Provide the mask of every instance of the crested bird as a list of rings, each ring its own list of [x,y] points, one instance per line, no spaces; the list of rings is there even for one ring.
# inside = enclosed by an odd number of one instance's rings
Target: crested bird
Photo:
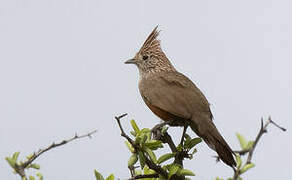
[[[198,136],[202,138],[205,142],[212,150],[216,151],[220,159],[226,164],[232,167],[236,167],[236,163],[233,157],[234,153],[217,129],[213,121],[213,116],[210,109],[210,105],[203,93],[200,90],[190,79],[183,74],[177,71],[165,54],[162,50],[158,36],[159,35],[158,26],[156,26],[145,41],[140,49],[133,58],[125,62],[127,64],[134,64],[138,67],[139,73],[139,91],[145,103],[152,112],[165,122],[169,122],[169,126],[189,126]]]

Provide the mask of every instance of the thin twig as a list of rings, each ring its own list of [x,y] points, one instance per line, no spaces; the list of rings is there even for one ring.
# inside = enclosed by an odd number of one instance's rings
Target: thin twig
[[[283,131],[286,131],[286,129],[280,126],[270,119],[272,118],[270,116],[269,119],[270,123],[271,123]]]
[[[49,146],[43,149],[39,149],[36,153],[35,151],[32,156],[20,165],[16,165],[16,171],[22,178],[26,177],[25,172],[25,168],[28,166],[42,154],[50,150],[59,146],[65,145],[66,144],[74,140],[83,138],[87,137],[91,138],[92,135],[98,131],[96,130],[95,130],[91,132],[80,136],[76,134],[71,138],[66,140],[64,140],[59,143],[53,143]]]
[[[136,175],[133,177],[127,180],[129,180],[144,179],[147,178],[158,178],[159,176],[159,174],[155,173],[157,174],[148,174],[140,175]]]
[[[134,142],[124,131],[121,124],[120,119],[128,115],[127,114],[126,112],[125,114],[123,114],[119,116],[115,117],[115,119],[116,119],[118,124],[121,131],[121,136],[126,138],[133,146]]]
[[[264,133],[267,133],[267,128],[269,124],[273,124],[274,125],[283,131],[286,131],[286,129],[280,126],[270,119],[272,118],[270,116],[264,126],[263,122],[263,118],[261,118],[261,127],[259,132],[255,139],[255,140],[251,148],[243,150],[238,151],[234,151],[235,153],[239,153],[239,155],[245,155],[247,152],[248,154],[247,160],[244,166],[251,163],[252,157],[253,157],[253,153],[260,139]],[[237,180],[240,174],[240,170],[239,169],[234,172],[233,180]]]
[[[257,136],[254,143],[249,152],[246,164],[252,163],[251,162],[251,158],[252,160],[253,153],[257,144],[259,141],[259,140],[263,134],[267,132],[267,128],[270,123],[274,125],[283,131],[286,131],[286,129],[281,127],[271,120],[271,117],[269,117],[265,125],[263,127],[263,117],[261,120],[261,128],[258,135]]]

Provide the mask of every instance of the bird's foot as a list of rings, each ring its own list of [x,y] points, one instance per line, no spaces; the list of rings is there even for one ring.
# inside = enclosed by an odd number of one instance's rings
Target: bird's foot
[[[184,138],[186,133],[186,131],[188,127],[189,126],[185,125],[183,131],[183,132],[180,143],[181,147],[183,147]]]
[[[161,138],[163,135],[162,129],[164,126],[169,124],[169,122],[165,122],[158,124],[154,126],[151,130],[153,138],[153,139],[157,140],[161,139]]]

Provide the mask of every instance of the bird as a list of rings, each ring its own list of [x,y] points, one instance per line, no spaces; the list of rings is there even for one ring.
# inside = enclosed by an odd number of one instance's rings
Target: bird
[[[157,25],[147,38],[140,49],[133,58],[126,61],[125,64],[133,64],[137,66],[139,73],[139,91],[145,103],[153,113],[165,122],[169,122],[169,126],[186,126],[191,128],[198,136],[202,138],[207,145],[213,150],[217,152],[218,156],[224,163],[233,168],[237,165],[233,157],[234,153],[230,147],[221,135],[213,122],[213,116],[210,109],[210,104],[204,95],[200,90],[188,77],[176,70],[161,48],[161,44],[158,38],[160,32]]]

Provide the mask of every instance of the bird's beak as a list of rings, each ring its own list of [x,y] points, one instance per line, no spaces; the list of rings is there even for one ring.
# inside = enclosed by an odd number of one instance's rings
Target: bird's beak
[[[126,61],[125,60],[125,64],[136,64],[137,60],[135,59],[130,59]]]

